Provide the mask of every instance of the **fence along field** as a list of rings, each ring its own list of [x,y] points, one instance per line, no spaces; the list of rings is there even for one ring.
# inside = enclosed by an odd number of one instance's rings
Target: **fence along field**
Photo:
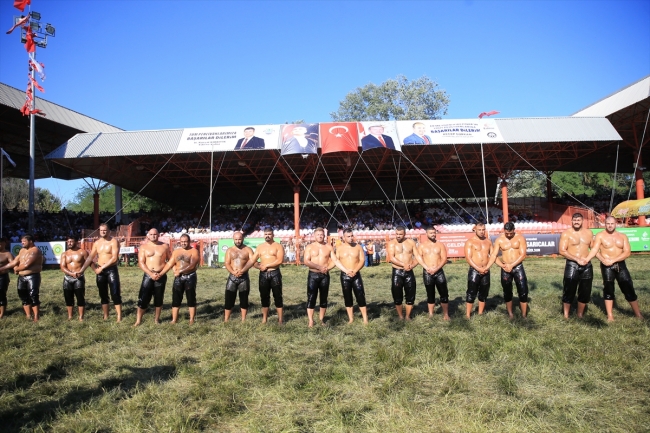
[[[162,325],[154,325],[151,308],[139,329],[132,328],[141,272],[134,268],[121,268],[125,315],[123,323],[103,322],[93,276],[88,274],[86,322],[67,321],[61,287],[62,273],[53,270],[43,271],[42,320],[37,324],[26,322],[15,288],[15,275],[10,283],[8,314],[0,323],[0,368],[0,430],[7,432],[27,431],[176,432],[214,431],[289,432],[355,431],[410,432],[465,432],[578,431],[643,432],[650,426],[650,335],[648,324],[635,319],[617,288],[616,322],[607,325],[603,309],[601,276],[596,266],[592,301],[583,320],[561,318],[561,289],[564,260],[528,258],[525,263],[530,283],[530,319],[507,320],[497,272],[493,272],[487,312],[483,317],[463,318],[467,265],[461,260],[444,267],[449,280],[452,321],[443,323],[438,305],[434,319],[427,320],[425,294],[419,270],[416,315],[412,323],[397,322],[390,292],[390,267],[384,264],[362,270],[368,298],[370,325],[362,326],[357,310],[355,323],[348,325],[337,273],[333,273],[326,327],[306,328],[306,269],[301,266],[283,266],[286,326],[262,325],[256,271],[251,271],[251,306],[247,323],[241,323],[237,306],[229,324],[222,324],[226,270],[199,268],[198,323],[188,326],[186,305],[181,306],[181,321],[170,326],[170,283],[167,288]],[[650,317],[650,257],[640,254],[627,260],[643,312]]]

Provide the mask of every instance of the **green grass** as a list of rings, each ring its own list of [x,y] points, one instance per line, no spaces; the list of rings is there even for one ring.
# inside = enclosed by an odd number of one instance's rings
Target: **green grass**
[[[85,323],[67,322],[61,287],[62,275],[59,271],[44,271],[42,290],[42,320],[37,324],[26,322],[15,289],[15,276],[10,285],[8,314],[0,323],[0,431],[143,432],[245,431],[250,432],[337,432],[370,431],[393,432],[650,432],[650,335],[648,323],[636,320],[619,290],[614,324],[607,324],[603,309],[600,273],[597,267],[592,301],[583,320],[561,318],[561,284],[564,261],[559,259],[528,259],[525,264],[531,286],[530,319],[508,321],[495,267],[487,314],[467,320],[463,319],[467,266],[462,260],[445,266],[450,288],[452,321],[442,322],[439,306],[434,320],[426,318],[426,297],[419,267],[416,318],[410,323],[397,322],[390,293],[388,265],[363,270],[371,323],[364,327],[356,310],[356,322],[348,326],[337,274],[330,290],[329,326],[308,329],[305,311],[306,268],[291,266],[283,268],[287,326],[262,325],[256,271],[252,271],[251,309],[247,323],[241,324],[237,306],[231,323],[222,324],[226,271],[205,268],[199,270],[198,323],[189,327],[185,305],[180,323],[154,325],[152,311],[146,313],[142,327],[132,328],[141,273],[134,268],[121,269],[125,315],[123,324],[102,321],[94,279],[90,277],[87,298],[90,303]],[[642,311],[650,317],[650,256],[636,256],[628,260]],[[170,321],[171,289],[168,283],[163,320]]]

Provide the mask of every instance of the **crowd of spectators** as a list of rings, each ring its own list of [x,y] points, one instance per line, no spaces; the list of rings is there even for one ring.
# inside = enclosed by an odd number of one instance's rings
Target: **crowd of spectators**
[[[355,230],[386,230],[402,224],[409,228],[421,228],[431,224],[462,224],[480,221],[485,222],[485,207],[472,201],[442,202],[402,202],[378,202],[358,204],[348,203],[334,207],[332,203],[325,207],[315,204],[301,206],[300,229],[330,228],[335,224],[338,228],[349,227]],[[279,230],[294,230],[294,209],[291,204],[270,206],[247,207],[235,206],[231,207],[223,206],[215,208],[212,213],[212,227],[209,226],[208,212],[198,211],[144,212],[122,215],[122,225],[139,218],[140,224],[139,233],[132,233],[133,236],[144,236],[151,227],[157,228],[161,233],[178,234],[182,233],[195,234],[240,230],[249,233],[269,227]],[[82,237],[82,229],[92,229],[94,219],[91,213],[72,212],[65,209],[58,213],[36,212],[34,236],[37,241],[63,240],[70,235]],[[5,210],[3,214],[3,233],[17,243],[28,228],[28,217],[27,212]],[[525,210],[510,212],[510,219],[514,221],[531,221],[536,219],[534,213]],[[502,222],[502,212],[499,206],[489,205],[490,223]],[[100,221],[104,222],[113,216],[112,213],[100,213]],[[108,223],[111,229],[116,228],[116,220],[112,218]]]

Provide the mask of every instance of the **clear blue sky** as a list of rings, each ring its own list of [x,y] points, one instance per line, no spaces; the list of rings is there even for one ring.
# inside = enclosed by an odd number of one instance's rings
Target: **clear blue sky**
[[[426,75],[437,82],[452,98],[447,118],[475,118],[481,111],[498,110],[501,117],[561,116],[571,114],[650,73],[650,0],[636,1],[252,1],[32,0],[32,8],[57,29],[46,50],[37,50],[38,59],[46,64],[45,99],[118,127],[130,130],[278,123],[300,119],[310,122],[328,121],[341,99],[349,92],[370,82],[378,84],[401,73],[411,79]],[[26,83],[26,54],[16,31],[9,35],[0,32],[0,81],[22,89]],[[73,198],[78,183],[39,179],[36,186],[47,187],[67,201]],[[12,0],[0,0],[0,21],[8,30],[17,11]]]

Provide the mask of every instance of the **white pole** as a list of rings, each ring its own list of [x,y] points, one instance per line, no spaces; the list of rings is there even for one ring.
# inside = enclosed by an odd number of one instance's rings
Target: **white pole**
[[[481,143],[481,153],[482,165],[483,173],[484,193],[485,197],[486,217],[486,229],[487,231],[487,226],[489,223],[488,204],[487,191],[486,182],[485,165],[484,160],[483,143]]]
[[[213,146],[211,143],[211,168],[210,175],[209,194],[210,192],[209,201],[209,233],[212,234],[212,204],[213,182],[213,152]],[[212,242],[208,246],[208,266],[212,266],[213,255],[212,252]],[[208,238],[211,240],[211,237]]]
[[[35,114],[31,113],[30,116],[30,159],[29,172],[30,176],[29,181],[29,191],[28,204],[29,208],[28,217],[28,230],[30,234],[34,234],[34,202],[35,154]],[[32,96],[32,103],[31,110],[35,110],[35,101],[36,99],[34,85],[35,72],[32,66],[31,75],[32,79],[30,84]],[[35,52],[34,54],[34,62],[35,60]]]

